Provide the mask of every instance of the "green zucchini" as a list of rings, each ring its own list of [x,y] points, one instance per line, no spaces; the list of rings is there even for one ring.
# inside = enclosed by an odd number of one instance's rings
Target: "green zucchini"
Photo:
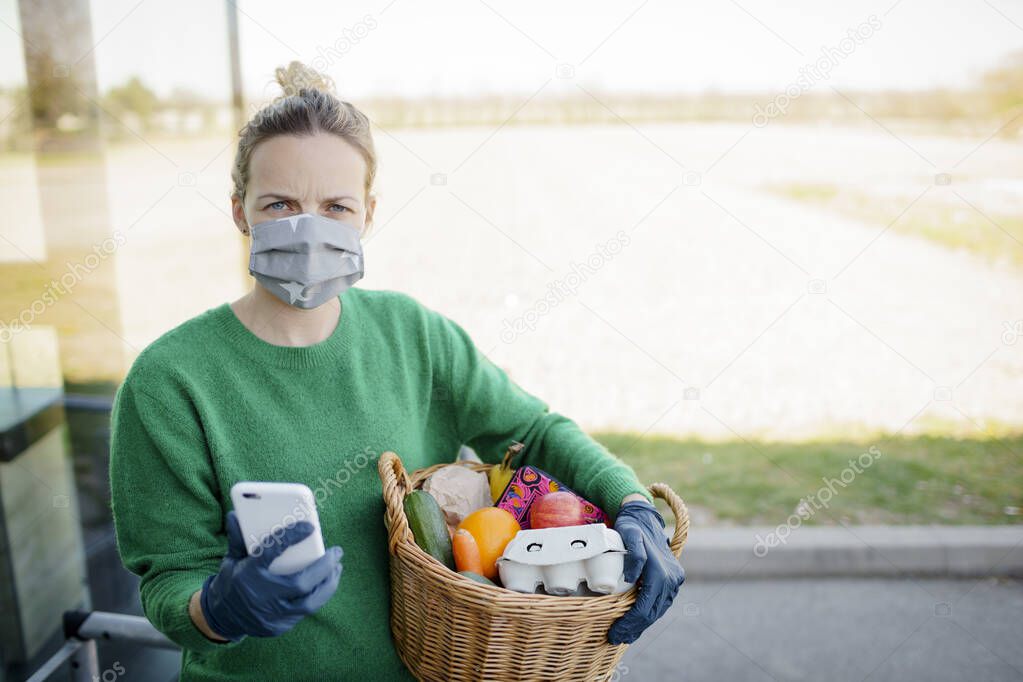
[[[495,583],[484,576],[474,572],[470,571],[459,571],[459,574],[471,579],[477,582],[488,585],[497,587]]]
[[[421,490],[416,490],[405,496],[403,505],[407,520],[417,545],[450,569],[455,570],[451,541],[443,512],[432,495]]]

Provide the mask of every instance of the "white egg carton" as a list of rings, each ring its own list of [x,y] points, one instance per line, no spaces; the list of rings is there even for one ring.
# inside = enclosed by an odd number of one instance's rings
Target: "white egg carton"
[[[601,523],[552,528],[520,530],[508,544],[497,563],[502,584],[506,589],[534,594],[541,586],[546,593],[561,596],[587,594],[586,588],[593,593],[608,594],[624,592],[634,584],[625,582],[623,574],[624,555],[627,551],[618,532]]]

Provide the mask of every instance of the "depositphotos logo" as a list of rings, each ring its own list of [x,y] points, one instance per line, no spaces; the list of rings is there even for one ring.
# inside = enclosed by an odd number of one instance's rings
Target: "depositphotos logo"
[[[830,501],[836,497],[840,491],[853,483],[859,475],[876,462],[883,455],[876,446],[871,446],[867,451],[860,454],[857,458],[848,460],[848,466],[841,471],[838,478],[821,477],[824,485],[813,494],[800,500],[794,513],[790,515],[787,520],[765,536],[757,533],[752,551],[757,558],[763,558],[769,553],[770,549],[786,543],[791,533],[805,521],[813,517],[818,510],[828,508]]]

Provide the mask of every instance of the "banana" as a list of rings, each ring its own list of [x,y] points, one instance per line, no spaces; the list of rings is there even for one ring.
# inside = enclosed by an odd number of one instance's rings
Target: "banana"
[[[488,476],[492,500],[496,504],[513,476],[515,471],[510,465],[511,458],[520,452],[524,447],[523,443],[513,442],[506,452],[501,464],[494,466],[489,469]]]

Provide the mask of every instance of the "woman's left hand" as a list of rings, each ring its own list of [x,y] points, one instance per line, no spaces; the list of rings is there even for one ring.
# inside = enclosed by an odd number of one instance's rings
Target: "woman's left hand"
[[[608,632],[608,641],[612,644],[633,643],[642,632],[666,612],[685,579],[684,570],[672,552],[664,532],[665,524],[664,519],[650,502],[637,500],[624,503],[618,511],[614,527],[622,537],[627,553],[624,560],[624,577],[626,581],[633,583],[639,580],[639,594],[635,603],[624,615],[614,622]]]

